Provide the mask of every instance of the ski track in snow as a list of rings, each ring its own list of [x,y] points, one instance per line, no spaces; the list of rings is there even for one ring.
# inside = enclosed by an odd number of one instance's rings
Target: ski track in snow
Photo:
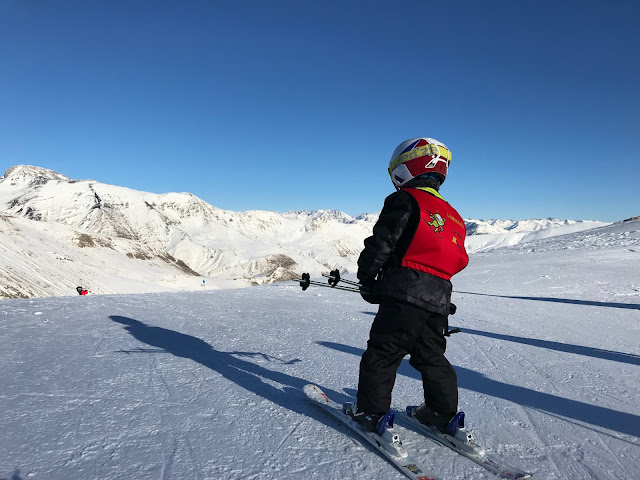
[[[305,383],[317,383],[336,401],[350,401],[357,387],[358,365],[376,309],[353,294],[315,286],[303,293],[294,283],[244,289],[137,295],[98,295],[0,301],[0,480],[160,479],[164,480],[348,478],[404,478],[401,473],[351,434],[348,429],[307,400],[301,390]],[[640,294],[640,256],[628,249],[640,229],[631,224],[618,249],[609,234],[583,232],[570,238],[472,255],[469,268],[454,278],[454,299],[459,311],[449,322],[463,331],[449,337],[447,355],[458,372],[461,408],[467,413],[467,424],[487,450],[544,480],[585,479],[606,480],[640,478]],[[405,445],[414,456],[444,479],[495,479],[495,475],[410,431],[399,429]],[[420,402],[421,380],[405,359],[399,369],[392,403],[395,409]]]

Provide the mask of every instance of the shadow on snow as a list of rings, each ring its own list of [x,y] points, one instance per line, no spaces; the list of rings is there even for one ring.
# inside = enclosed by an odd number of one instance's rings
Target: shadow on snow
[[[265,359],[274,358],[261,353],[219,351],[201,339],[165,328],[150,326],[137,320],[121,316],[109,316],[111,320],[124,325],[125,329],[137,340],[160,350],[141,349],[133,350],[141,353],[166,352],[178,357],[188,358],[220,374],[227,379],[265,399],[302,415],[311,416],[307,401],[301,389],[310,381],[268,369],[237,357],[259,357]],[[630,414],[563,398],[558,396],[500,382],[463,367],[456,367],[460,387],[568,418],[635,436],[640,436],[640,417]],[[363,349],[332,342],[316,342],[322,346],[358,356],[364,353]],[[420,375],[405,359],[398,370],[399,374],[420,380]],[[318,409],[313,418],[335,429],[334,423]],[[328,394],[339,402],[349,400],[344,394],[322,387]],[[580,347],[560,344],[565,350],[580,354]],[[282,389],[266,384],[262,378],[281,384]],[[486,332],[464,330],[470,333],[481,334]],[[284,364],[295,363],[296,359]],[[590,356],[597,356],[590,350]],[[508,336],[494,335],[499,338]],[[552,349],[549,345],[540,345]]]
[[[549,297],[539,297],[517,296],[500,295],[462,291],[457,291],[456,294],[469,294],[473,295],[497,297],[504,298],[528,300],[571,304],[617,308],[626,309],[633,309],[640,310],[640,304],[628,303],[603,302],[586,300],[568,299]]]
[[[640,437],[640,416],[617,411],[609,408],[596,406],[546,393],[540,392],[523,387],[511,385],[491,379],[472,370],[461,367],[455,366],[458,377],[458,383],[459,387],[513,402],[519,405],[531,407],[543,411],[633,436]],[[331,342],[316,342],[322,346],[361,357],[365,350],[347,345]],[[399,374],[421,381],[421,376],[405,359],[398,370]]]
[[[567,344],[559,342],[537,339],[526,338],[508,335],[499,334],[461,327],[461,333],[465,333],[493,338],[501,340],[530,345],[537,347],[596,358],[608,360],[635,365],[640,365],[640,355],[613,351],[577,345]]]
[[[6,478],[0,478],[0,480],[22,480],[22,478],[20,475],[20,470],[18,469],[16,469],[10,478],[4,479]]]
[[[119,350],[123,353],[168,353],[178,357],[190,359],[214,371],[243,388],[269,401],[295,412],[312,418],[336,429],[334,422],[319,409],[309,408],[309,402],[302,390],[303,386],[311,382],[304,379],[268,369],[237,357],[259,358],[273,361],[274,357],[258,352],[230,352],[218,351],[206,342],[196,337],[161,327],[150,326],[140,321],[127,317],[114,315],[109,317],[113,321],[124,325],[124,329],[139,341],[156,348],[152,349],[138,348],[131,350]],[[338,401],[346,401],[347,397],[343,394],[333,391],[322,386],[323,390]],[[262,380],[263,378],[278,383],[282,388],[275,387]],[[287,362],[277,359],[280,363],[291,364],[301,360],[297,359]],[[317,415],[310,415],[310,412],[317,412]]]

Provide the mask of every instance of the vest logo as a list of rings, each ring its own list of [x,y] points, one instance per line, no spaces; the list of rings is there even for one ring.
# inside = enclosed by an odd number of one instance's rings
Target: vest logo
[[[447,214],[447,218],[451,220],[457,224],[461,227],[466,228],[465,224],[449,213]]]
[[[440,233],[444,231],[445,219],[444,220],[437,210],[433,213],[427,209],[427,214],[428,212],[430,221],[425,218],[424,220],[431,228],[438,237],[441,238]]]

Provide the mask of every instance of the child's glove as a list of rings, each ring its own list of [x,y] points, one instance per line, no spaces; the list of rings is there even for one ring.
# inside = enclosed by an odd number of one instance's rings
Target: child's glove
[[[451,315],[454,315],[456,312],[457,308],[455,304],[451,303],[450,304],[449,314]]]
[[[373,293],[374,291],[375,280],[374,279],[367,281],[362,280],[360,281],[359,292],[362,298],[367,302],[373,304],[379,304],[380,302],[378,296]]]

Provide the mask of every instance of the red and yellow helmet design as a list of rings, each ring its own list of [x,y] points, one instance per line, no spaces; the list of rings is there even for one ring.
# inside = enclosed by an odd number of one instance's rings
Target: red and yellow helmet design
[[[405,184],[412,179],[423,174],[432,172],[438,174],[442,177],[442,183],[445,180],[451,160],[451,152],[443,143],[431,138],[425,137],[420,138],[412,138],[401,143],[395,150],[391,158],[388,171],[393,184],[398,188]]]

